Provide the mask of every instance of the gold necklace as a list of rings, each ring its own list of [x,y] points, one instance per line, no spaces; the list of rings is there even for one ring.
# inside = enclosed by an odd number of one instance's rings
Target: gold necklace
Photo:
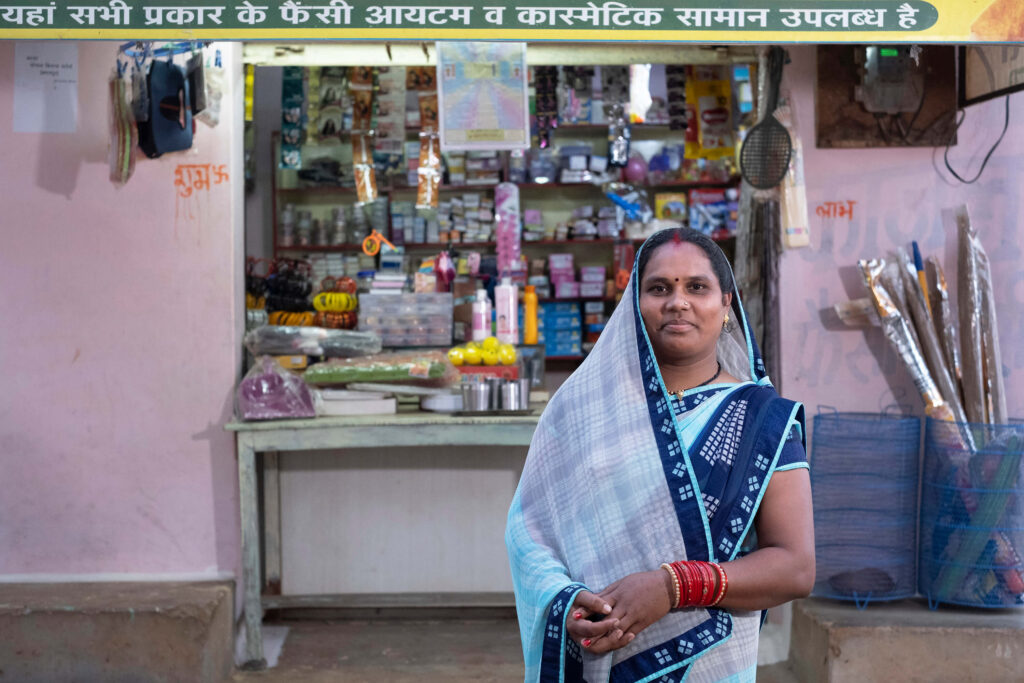
[[[718,361],[716,373],[709,379],[689,389],[683,389],[676,391],[671,391],[668,393],[682,399],[683,394],[688,390],[707,385],[717,379],[721,373],[722,369],[720,361]]]

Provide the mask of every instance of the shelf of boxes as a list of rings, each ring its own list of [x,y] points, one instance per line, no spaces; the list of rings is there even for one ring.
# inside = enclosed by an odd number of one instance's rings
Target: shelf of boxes
[[[608,236],[606,224],[610,214],[597,212],[603,208],[610,208],[610,202],[602,200],[601,187],[590,183],[553,182],[549,183],[522,182],[516,185],[524,191],[523,206],[525,224],[533,206],[533,214],[542,216],[545,224],[553,221],[570,223],[578,218],[564,215],[567,206],[591,205],[595,207],[591,220],[597,223],[597,233],[594,239],[526,239],[531,235],[538,236],[536,226],[524,232],[523,247],[577,246],[581,244],[615,244],[620,239]],[[275,254],[357,252],[361,250],[361,243],[325,245],[313,236],[304,244],[297,244],[299,235],[290,243],[281,244],[279,204],[293,204],[296,212],[305,210],[323,223],[330,222],[331,209],[342,209],[348,214],[357,195],[355,188],[342,186],[279,187],[279,178],[276,172],[273,176],[273,222]],[[404,206],[403,215],[417,216],[411,200],[418,188],[392,182],[383,182],[379,188],[378,197],[396,200],[379,206],[382,217],[378,220],[367,220],[352,216],[349,220],[378,230],[388,236],[394,233],[395,207]],[[468,197],[475,196],[482,213],[493,213],[494,184],[461,183],[441,186],[442,203],[450,203],[452,209],[448,219],[457,225],[462,216],[454,207],[460,205],[459,192]],[[392,240],[396,245],[401,244],[408,250],[438,250],[450,247],[472,249],[489,249],[495,246],[494,241],[477,239],[469,242],[446,240],[446,224],[442,220],[438,236],[428,232],[426,241],[415,241],[401,238]],[[642,185],[652,195],[659,190],[720,190],[738,186],[739,179],[734,177],[725,182],[677,180]],[[483,159],[496,167],[482,172],[508,178],[510,173],[508,157]],[[488,237],[493,235],[493,228],[488,221],[473,237]],[[476,209],[466,200],[465,216],[470,223],[474,222]],[[568,192],[583,191],[588,199],[570,198]],[[574,128],[584,132],[601,127],[578,126]],[[330,198],[345,198],[344,203],[332,202]],[[460,179],[474,170],[460,172]],[[553,230],[552,225],[544,225],[547,231]]]
[[[735,187],[739,181],[739,177],[725,181],[683,181],[652,184],[639,184],[644,189],[695,189],[704,188],[717,189]],[[311,185],[302,187],[277,188],[277,193],[287,196],[294,195],[321,194],[356,195],[356,187],[329,185]],[[548,189],[587,188],[601,191],[600,186],[589,183],[556,183],[515,183],[521,189]],[[438,189],[442,192],[464,192],[493,190],[496,185],[488,184],[480,185],[441,185]],[[395,192],[415,192],[418,188],[408,185],[378,187],[381,195]]]
[[[620,239],[603,238],[592,240],[557,240],[523,241],[520,246],[525,249],[531,247],[570,247],[584,245],[611,245],[625,241],[629,241],[636,245],[642,244],[646,239],[638,238],[624,240]],[[361,252],[363,248],[361,244],[321,245],[296,245],[286,246],[278,245],[275,250],[281,253],[307,252],[312,253],[332,253]],[[405,247],[407,251],[413,250],[438,251],[446,249],[450,247],[456,249],[493,249],[497,247],[495,241],[483,242],[409,243],[398,245]],[[713,238],[717,242],[728,242],[735,237]]]

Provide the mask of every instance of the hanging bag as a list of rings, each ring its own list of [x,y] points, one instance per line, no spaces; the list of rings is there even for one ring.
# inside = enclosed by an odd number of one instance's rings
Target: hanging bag
[[[183,69],[169,61],[155,60],[151,65],[147,78],[149,97],[149,114],[148,121],[138,123],[140,147],[148,158],[157,158],[165,153],[188,149],[192,146],[193,126],[189,84]]]

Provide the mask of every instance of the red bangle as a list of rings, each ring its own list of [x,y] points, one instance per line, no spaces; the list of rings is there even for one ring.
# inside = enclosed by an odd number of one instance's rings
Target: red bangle
[[[710,563],[700,562],[700,568],[703,574],[702,588],[700,606],[709,606],[715,595],[714,576],[714,571]]]
[[[685,577],[687,588],[686,602],[682,604],[685,607],[694,605],[697,589],[697,582],[691,566],[689,562],[680,562],[680,570]]]

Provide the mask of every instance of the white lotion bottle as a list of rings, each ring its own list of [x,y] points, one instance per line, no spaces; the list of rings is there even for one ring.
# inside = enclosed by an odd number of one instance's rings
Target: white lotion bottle
[[[517,344],[519,339],[518,324],[518,290],[509,277],[504,277],[499,285],[495,287],[495,305],[497,324],[497,337],[500,343]]]
[[[481,342],[490,335],[490,318],[489,301],[485,289],[478,289],[472,305],[472,341]]]

